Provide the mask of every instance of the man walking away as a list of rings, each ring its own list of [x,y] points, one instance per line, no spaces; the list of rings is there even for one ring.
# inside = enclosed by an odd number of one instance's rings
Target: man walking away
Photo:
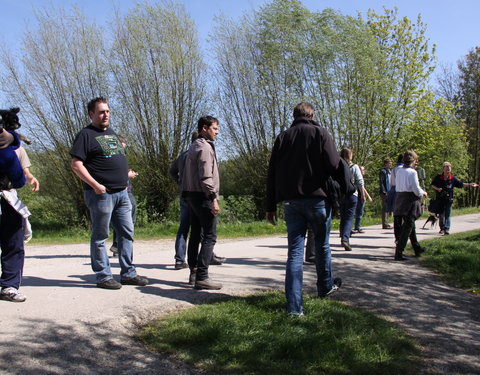
[[[78,133],[70,152],[72,157],[71,166],[73,171],[84,183],[84,196],[86,204],[90,211],[92,226],[90,250],[92,269],[96,273],[97,287],[107,289],[119,289],[124,285],[130,285],[145,286],[149,281],[145,278],[137,275],[135,267],[132,262],[133,236],[132,206],[128,193],[128,165],[124,149],[117,135],[109,126],[110,112],[106,98],[100,97],[92,100],[88,103],[87,109],[92,122]],[[117,234],[119,262],[121,269],[120,284],[113,278],[104,242],[108,239],[110,222],[111,222]]]
[[[287,313],[296,316],[303,316],[302,297],[303,271],[303,252],[306,232],[308,224],[313,229],[315,246],[318,296],[324,297],[336,291],[341,284],[341,278],[333,279],[329,238],[331,223],[331,205],[327,198],[326,185],[328,177],[336,173],[340,159],[331,136],[328,131],[313,120],[314,108],[312,104],[303,102],[295,107],[293,113],[294,120],[290,128],[280,133],[275,142],[269,164],[267,184],[267,209],[266,218],[270,223],[275,224],[276,203],[283,201],[288,235],[288,255],[286,267],[285,289],[287,301]]]

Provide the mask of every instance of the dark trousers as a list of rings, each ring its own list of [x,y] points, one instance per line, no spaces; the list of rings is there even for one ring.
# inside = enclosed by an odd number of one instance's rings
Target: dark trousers
[[[402,230],[403,217],[401,216],[394,216],[394,231],[395,241],[398,242],[400,238]]]
[[[22,217],[1,197],[0,239],[1,255],[0,257],[2,273],[0,279],[0,287],[13,287],[17,289],[20,287],[22,277],[25,253],[24,252],[24,232],[22,222]]]
[[[402,222],[401,231],[396,247],[396,254],[402,254],[404,250],[409,238],[414,251],[420,250],[420,245],[417,240],[415,224],[415,219],[410,217],[404,216],[395,216],[395,219],[400,218],[401,222]]]
[[[190,211],[190,235],[187,252],[188,258],[188,264],[190,269],[196,268],[196,280],[204,280],[208,278],[208,269],[212,256],[217,236],[216,228],[217,222],[217,216],[211,213],[212,207],[212,201],[202,197],[192,196],[187,196],[186,198]],[[199,250],[200,242],[201,245]]]

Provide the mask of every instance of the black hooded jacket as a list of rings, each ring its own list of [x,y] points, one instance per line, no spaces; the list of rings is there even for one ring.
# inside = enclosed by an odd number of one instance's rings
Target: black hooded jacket
[[[336,179],[340,159],[332,137],[329,132],[315,121],[305,117],[301,117],[294,120],[290,128],[279,134],[275,142],[269,164],[267,183],[266,211],[271,212],[276,210],[276,203],[287,200],[317,197],[327,197],[326,182],[331,175]]]

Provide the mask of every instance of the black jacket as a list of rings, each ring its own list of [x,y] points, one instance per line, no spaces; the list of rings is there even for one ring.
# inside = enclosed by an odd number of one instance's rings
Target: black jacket
[[[306,118],[296,118],[290,128],[280,133],[275,142],[270,160],[267,181],[267,187],[266,210],[271,212],[276,210],[276,203],[287,200],[294,199],[318,197],[327,197],[325,190],[328,177],[335,174],[340,160],[332,137],[328,131],[313,120]]]

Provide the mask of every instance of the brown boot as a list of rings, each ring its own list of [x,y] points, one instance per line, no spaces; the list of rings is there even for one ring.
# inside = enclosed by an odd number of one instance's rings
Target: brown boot
[[[195,289],[200,289],[217,290],[222,288],[222,284],[215,282],[208,278],[204,280],[196,280],[195,283]]]

